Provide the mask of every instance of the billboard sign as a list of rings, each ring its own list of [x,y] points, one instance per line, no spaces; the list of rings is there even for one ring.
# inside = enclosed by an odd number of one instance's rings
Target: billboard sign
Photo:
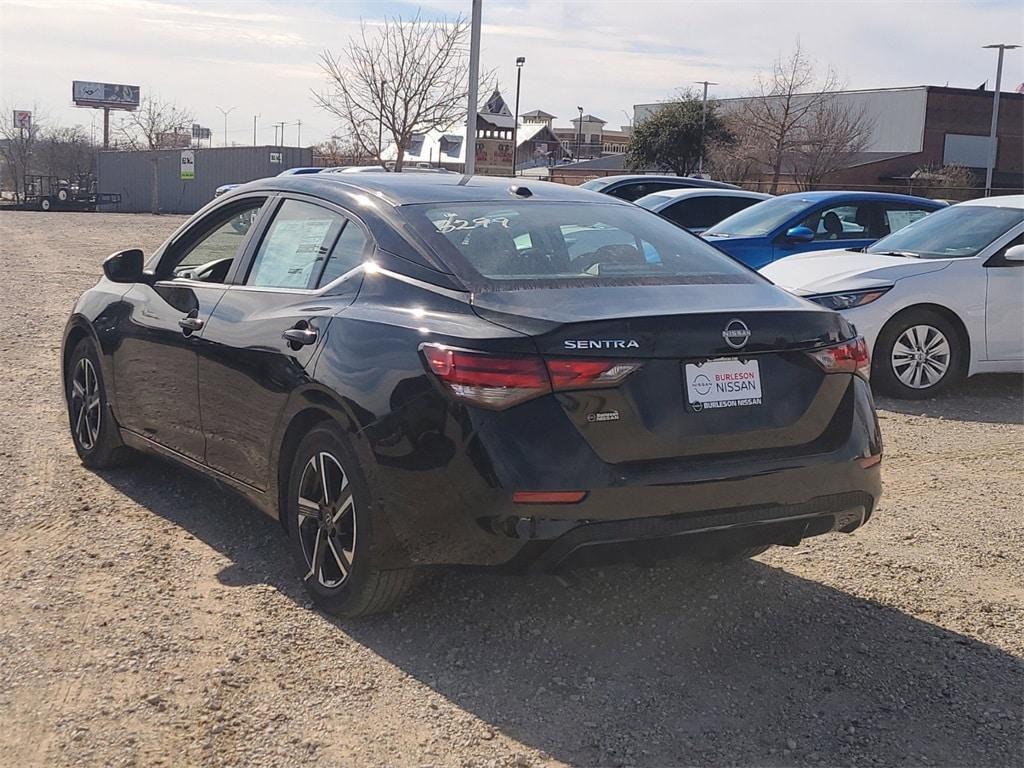
[[[196,123],[193,123],[191,128],[192,138],[196,140],[209,139],[211,138],[211,129]]]
[[[135,85],[128,85],[90,82],[86,81],[73,81],[73,100],[76,106],[95,107],[104,107],[113,109],[134,110],[140,105],[140,87]]]
[[[180,176],[181,180],[194,180],[195,176],[195,152],[192,150],[183,150],[180,155]]]
[[[14,127],[22,131],[26,131],[31,130],[32,115],[31,111],[19,110],[13,110]]]

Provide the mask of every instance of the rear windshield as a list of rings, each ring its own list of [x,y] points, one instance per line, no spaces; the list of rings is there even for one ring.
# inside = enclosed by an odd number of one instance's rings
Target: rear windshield
[[[516,202],[440,203],[401,206],[401,211],[447,265],[474,290],[499,290],[575,286],[700,283],[752,283],[762,278],[705,242],[639,207],[613,203],[550,203],[535,201]]]
[[[579,184],[580,188],[586,189],[594,191],[598,191],[609,185],[612,182],[606,178],[598,178]]]
[[[732,215],[712,226],[710,231],[704,234],[737,237],[753,237],[767,235],[799,213],[813,206],[812,201],[789,196],[775,198],[763,201]]]
[[[657,194],[648,194],[635,201],[635,204],[648,210],[659,210],[668,204],[674,199],[672,196]]]

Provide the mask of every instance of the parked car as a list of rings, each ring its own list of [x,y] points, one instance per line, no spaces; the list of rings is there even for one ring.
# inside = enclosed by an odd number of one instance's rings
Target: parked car
[[[636,200],[637,205],[660,215],[673,223],[694,233],[699,234],[722,220],[763,200],[770,199],[770,195],[742,190],[703,188],[677,188],[649,194]]]
[[[790,256],[765,267],[761,272],[777,283],[826,307],[841,311],[856,326],[873,351],[872,382],[879,390],[899,397],[918,398],[933,396],[970,374],[994,372],[1021,372],[1024,368],[1024,195],[972,200],[943,209],[871,245],[862,253],[839,250]]]
[[[628,201],[634,201],[646,195],[670,189],[695,188],[739,189],[733,185],[705,179],[679,176],[634,174],[610,176],[594,179],[580,184],[581,188],[597,192]]]
[[[325,170],[325,167],[296,167],[294,168],[287,169],[277,174],[280,176],[317,174]]]
[[[206,205],[147,259],[138,249],[119,251],[104,261],[104,276],[74,307],[63,340],[64,383],[74,447],[87,467],[110,467],[129,447],[171,458],[238,490],[285,526],[298,575],[324,609],[350,616],[386,609],[406,591],[418,566],[450,563],[548,568],[693,551],[712,558],[741,557],[831,531],[851,532],[868,520],[879,496],[881,443],[867,380],[865,345],[842,315],[793,296],[688,233],[634,206],[565,185],[488,177],[370,173],[279,177],[256,181]],[[259,212],[243,234],[231,224],[246,212]],[[606,239],[579,244],[578,232],[604,232]],[[658,260],[644,259],[638,241],[649,243]]]
[[[781,195],[754,205],[721,221],[701,236],[748,266],[758,269],[774,261],[796,253],[845,247],[851,249],[862,248],[946,205],[934,200],[904,195],[869,192],[826,192],[822,191]]]

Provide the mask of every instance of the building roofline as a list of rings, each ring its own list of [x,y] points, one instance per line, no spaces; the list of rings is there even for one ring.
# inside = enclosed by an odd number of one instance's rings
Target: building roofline
[[[843,94],[905,92],[922,90],[926,92],[955,93],[965,95],[984,95],[991,99],[994,94],[994,90],[931,85],[916,85],[912,86],[904,86],[856,89],[847,89],[835,92]],[[742,101],[754,98],[753,96],[735,96],[713,99],[718,103],[734,101]],[[1001,90],[1000,100],[1007,98],[1024,99],[1024,94],[1017,93],[1012,91]],[[656,107],[667,102],[633,104],[634,110],[643,107]],[[806,96],[819,95],[821,91],[811,91],[794,94],[796,96]]]

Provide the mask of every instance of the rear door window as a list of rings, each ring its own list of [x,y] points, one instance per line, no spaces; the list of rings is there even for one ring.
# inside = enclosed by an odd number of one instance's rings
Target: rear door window
[[[363,261],[367,249],[368,243],[366,236],[358,225],[349,220],[332,248],[324,270],[317,283],[318,288],[324,286],[359,266]]]
[[[313,287],[321,273],[327,257],[346,221],[344,217],[325,208],[298,200],[286,199],[280,206],[259,247],[245,284],[255,287],[306,289]]]

